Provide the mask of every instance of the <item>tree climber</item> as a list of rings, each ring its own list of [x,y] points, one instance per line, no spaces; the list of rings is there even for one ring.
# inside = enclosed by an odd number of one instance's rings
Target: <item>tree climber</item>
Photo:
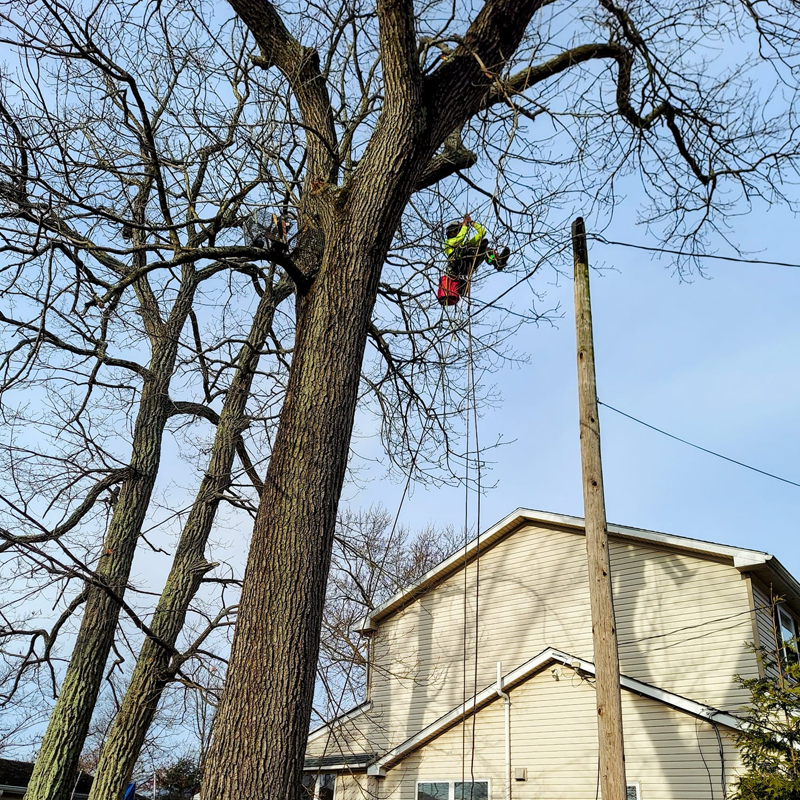
[[[446,229],[446,237],[443,247],[448,262],[445,274],[441,276],[437,297],[439,304],[448,306],[456,304],[461,297],[468,293],[471,276],[478,264],[484,261],[492,265],[498,270],[502,270],[507,264],[510,253],[508,246],[501,249],[490,248],[485,229],[480,223],[473,222],[468,212],[461,221],[450,222]],[[471,229],[475,232],[470,236]]]

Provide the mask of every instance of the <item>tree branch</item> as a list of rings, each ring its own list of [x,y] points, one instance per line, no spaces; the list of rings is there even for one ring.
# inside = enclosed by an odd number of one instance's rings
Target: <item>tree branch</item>
[[[416,98],[419,92],[421,74],[416,45],[415,18],[413,0],[378,0],[377,7],[379,26],[381,61],[383,69],[385,105],[390,110],[394,107],[407,106],[410,99],[416,105]]]
[[[463,146],[459,138],[458,146],[450,147],[446,141],[443,151],[432,158],[419,177],[415,186],[416,192],[434,185],[445,178],[461,170],[467,169],[475,165],[478,159],[475,153]]]
[[[267,0],[228,0],[231,6],[251,32],[261,51],[263,57],[255,63],[265,68],[276,66],[288,81],[296,97],[306,131],[314,131],[307,139],[308,159],[308,180],[319,180],[325,183],[336,183],[339,165],[334,155],[337,151],[337,140],[332,109],[325,80],[321,75],[319,57],[315,49],[305,47],[290,34],[272,3]]]
[[[487,0],[452,55],[428,78],[428,109],[434,120],[434,136],[441,141],[452,131],[458,129],[484,106],[486,95],[496,83],[509,57],[516,51],[534,14],[553,0]]]

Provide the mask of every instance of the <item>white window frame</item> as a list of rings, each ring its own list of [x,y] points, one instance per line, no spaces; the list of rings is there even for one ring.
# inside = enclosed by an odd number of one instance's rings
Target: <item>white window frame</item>
[[[626,788],[626,796],[627,794],[627,790],[632,788],[636,791],[636,796],[635,800],[642,800],[641,790],[640,785],[637,781],[633,783],[627,783]]]
[[[464,781],[460,778],[453,779],[435,778],[423,779],[415,781],[415,789],[414,800],[418,799],[418,788],[420,784],[441,783],[439,784],[448,783],[448,800],[455,800],[454,795],[454,789],[455,783],[487,783],[487,800],[492,800],[492,790],[491,779],[487,777],[476,777],[474,780],[470,778],[464,778]]]
[[[787,628],[792,627],[794,634],[791,640],[795,640],[795,646],[793,650],[795,654],[794,660],[797,661],[800,657],[799,649],[800,651],[800,642],[797,641],[800,636],[800,625],[794,614],[783,605],[777,605],[776,610],[777,620],[776,620],[779,636],[780,654],[784,663],[789,663],[790,661],[787,648],[783,637],[784,619],[790,623]]]

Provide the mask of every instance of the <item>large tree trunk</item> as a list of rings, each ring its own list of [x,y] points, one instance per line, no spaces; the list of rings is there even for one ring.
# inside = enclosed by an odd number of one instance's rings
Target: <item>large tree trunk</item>
[[[180,538],[171,570],[149,628],[158,639],[146,638],[136,664],[130,683],[103,747],[90,794],[90,800],[109,800],[122,797],[157,709],[163,689],[173,676],[172,650],[182,629],[188,608],[197,591],[202,577],[211,565],[204,558],[205,548],[222,494],[229,485],[234,456],[244,424],[246,405],[263,346],[271,327],[276,305],[289,294],[285,282],[274,294],[268,286],[255,313],[248,340],[239,353],[236,372],[227,393],[219,418],[208,466]]]
[[[196,282],[191,278],[182,285],[168,320],[151,333],[153,356],[149,369],[150,377],[145,380],[135,426],[129,467],[132,475],[122,485],[103,546],[103,552],[88,588],[85,609],[71,658],[53,711],[51,715],[25,796],[26,800],[69,800],[73,793],[78,773],[78,762],[88,730],[114,638],[120,611],[120,601],[124,594],[140,533],[158,472],[164,428],[170,415],[169,386],[174,369],[180,334],[191,307]],[[147,292],[144,300],[150,304],[152,296]]]
[[[494,77],[487,68],[500,71],[506,57],[515,51],[531,16],[543,0],[487,0],[455,54],[430,77],[422,78],[418,59],[413,0],[377,0],[384,102],[376,127],[349,185],[335,187],[336,166],[331,157],[336,139],[326,92],[315,54],[292,38],[271,3],[260,0],[229,0],[262,47],[266,64],[277,64],[292,85],[310,137],[307,182],[303,200],[315,208],[327,236],[320,271],[301,303],[289,382],[253,534],[224,694],[217,718],[203,786],[204,800],[290,800],[298,794],[311,710],[324,599],[338,503],[346,467],[368,327],[383,263],[404,208],[439,145],[481,107]]]
[[[395,229],[412,190],[420,164],[427,162],[428,148],[421,144],[417,117],[407,109],[397,119],[381,121],[360,174],[364,184],[353,187],[343,208],[327,226],[325,253],[318,277],[302,301],[288,386],[253,534],[223,699],[218,713],[203,786],[205,800],[283,800],[294,797],[299,787],[311,711],[322,615],[338,503],[346,468],[368,326],[377,292],[379,275]]]

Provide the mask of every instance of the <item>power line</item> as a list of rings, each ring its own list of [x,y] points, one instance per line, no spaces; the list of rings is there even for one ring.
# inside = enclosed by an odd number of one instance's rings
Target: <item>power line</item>
[[[598,400],[598,404],[607,408],[629,419],[661,434],[699,450],[745,468],[763,475],[800,488],[800,483],[791,480],[768,472],[708,449],[677,436],[639,419],[608,404]]]
[[[602,244],[626,247],[657,253],[688,257],[758,265],[777,266],[800,269],[800,264],[776,261],[725,256],[716,254],[697,253],[688,251],[683,251],[618,241],[609,240],[598,234],[587,234],[589,238]]]

